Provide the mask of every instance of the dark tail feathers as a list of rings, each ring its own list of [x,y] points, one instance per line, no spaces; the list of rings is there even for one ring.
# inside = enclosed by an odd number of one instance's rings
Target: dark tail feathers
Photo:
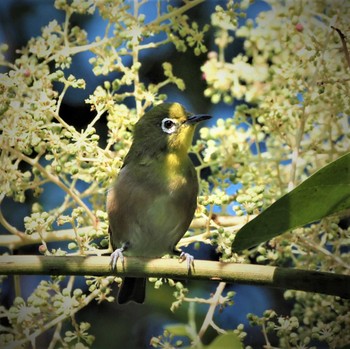
[[[135,278],[125,277],[119,291],[118,298],[118,303],[120,304],[124,304],[130,301],[133,301],[137,303],[144,303],[145,299],[146,279],[144,278]]]

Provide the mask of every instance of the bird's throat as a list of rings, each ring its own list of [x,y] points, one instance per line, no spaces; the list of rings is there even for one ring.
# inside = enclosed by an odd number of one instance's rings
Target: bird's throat
[[[164,174],[168,184],[170,190],[173,191],[178,189],[182,186],[187,184],[188,178],[189,166],[193,166],[191,161],[188,156],[187,152],[185,153],[169,153],[165,155],[164,164],[164,168],[165,172]]]

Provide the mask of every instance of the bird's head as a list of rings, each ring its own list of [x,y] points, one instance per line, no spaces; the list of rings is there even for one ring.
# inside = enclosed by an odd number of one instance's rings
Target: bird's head
[[[162,103],[144,114],[136,124],[135,128],[133,146],[137,147],[139,151],[143,148],[143,151],[175,153],[173,152],[187,153],[191,145],[196,124],[201,121],[211,118],[211,116],[204,114],[195,115],[187,112],[181,104],[177,103]]]

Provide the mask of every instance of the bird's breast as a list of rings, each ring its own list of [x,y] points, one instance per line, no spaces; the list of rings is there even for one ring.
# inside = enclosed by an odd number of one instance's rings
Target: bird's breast
[[[197,181],[194,168],[192,163],[186,154],[168,153],[170,154],[165,155],[164,164],[162,168],[163,175],[167,188],[171,194],[175,193],[182,188],[189,186],[197,185]]]
[[[159,161],[155,161],[148,165],[127,165],[121,171],[117,181],[107,201],[109,216],[112,247],[117,248],[127,241],[130,246],[125,255],[159,257],[170,252],[189,227],[195,210],[198,187],[196,172],[193,165],[188,156],[184,160],[176,155],[168,154]]]

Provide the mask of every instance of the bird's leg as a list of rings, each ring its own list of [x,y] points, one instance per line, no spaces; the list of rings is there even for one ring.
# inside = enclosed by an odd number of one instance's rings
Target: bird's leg
[[[180,256],[180,260],[182,263],[185,259],[186,261],[186,262],[189,274],[191,271],[191,267],[194,263],[194,257],[190,254],[185,252],[181,252]]]
[[[129,243],[127,242],[125,243],[123,243],[122,247],[117,249],[111,254],[110,259],[111,257],[110,264],[113,270],[115,270],[118,259],[120,258],[121,262],[124,263],[124,257],[123,252],[129,247]]]

